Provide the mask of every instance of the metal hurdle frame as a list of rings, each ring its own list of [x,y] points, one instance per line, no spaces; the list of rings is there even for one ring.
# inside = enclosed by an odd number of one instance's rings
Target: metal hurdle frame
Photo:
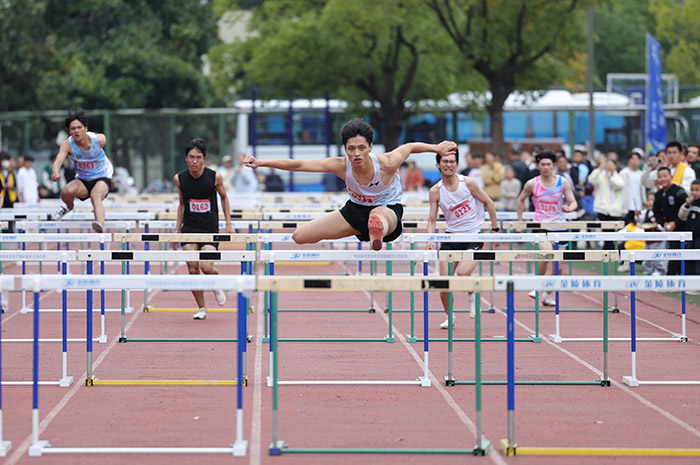
[[[247,441],[243,439],[243,350],[245,346],[245,332],[247,316],[243,294],[252,292],[255,288],[255,278],[251,276],[204,275],[190,276],[186,279],[180,276],[120,275],[101,275],[74,277],[67,276],[26,275],[21,278],[21,288],[34,290],[35,305],[38,307],[40,289],[53,287],[82,289],[90,291],[96,288],[105,288],[120,289],[124,287],[143,288],[154,288],[174,290],[188,290],[195,286],[204,290],[226,289],[235,290],[238,294],[238,304],[237,385],[236,436],[235,443],[228,447],[52,447],[48,441],[39,439],[38,352],[38,342],[34,342],[34,377],[32,407],[32,444],[29,449],[29,456],[35,457],[47,454],[98,453],[220,453],[236,456],[245,456],[247,451]],[[34,337],[38,340],[39,320],[39,312],[34,312]],[[89,364],[91,366],[91,352],[88,352]],[[91,329],[88,317],[88,334]],[[92,342],[88,336],[88,346]]]
[[[67,275],[67,264],[68,260],[74,261],[77,256],[76,251],[0,251],[0,261],[15,261],[19,260],[28,261],[59,261],[61,266],[63,275]],[[38,342],[62,342],[62,351],[61,378],[57,381],[40,381],[39,383],[45,385],[57,385],[61,387],[69,387],[73,381],[73,377],[67,375],[67,342],[84,342],[85,338],[67,338],[67,295],[65,289],[61,289],[62,299],[62,338],[39,338]],[[2,381],[2,384],[11,385],[31,385],[33,381]],[[1,342],[33,342],[35,339],[20,339],[16,338],[10,339],[5,338]],[[7,291],[1,294],[6,295]],[[98,337],[98,341],[103,342]]]
[[[490,290],[493,286],[493,278],[459,277],[387,277],[379,281],[371,277],[337,276],[308,276],[258,276],[257,287],[259,291],[266,290],[278,292],[287,291],[298,291],[322,289],[341,291],[362,291],[370,289],[377,291],[472,291],[477,293]],[[483,439],[482,428],[480,342],[478,338],[475,342],[475,367],[477,375],[477,382],[475,387],[476,407],[476,446],[472,449],[373,449],[331,448],[290,448],[280,439],[278,430],[279,424],[278,418],[279,402],[278,396],[279,376],[278,343],[277,334],[278,326],[273,303],[273,323],[270,337],[272,376],[272,440],[269,451],[270,455],[280,455],[288,453],[368,453],[459,454],[486,455],[491,445]],[[427,336],[424,342],[424,355],[426,362],[424,377],[428,378],[427,365],[429,344]]]
[[[597,259],[606,262],[618,256],[618,251],[571,251],[551,250],[529,251],[470,251],[448,251],[440,252],[439,258],[451,263],[457,261],[516,261],[520,260],[543,261],[588,260]],[[607,362],[608,346],[607,342],[608,326],[608,315],[607,306],[604,306],[603,316],[604,352],[604,375],[601,379],[593,381],[524,381],[519,384],[540,385],[609,385]],[[453,365],[452,361],[453,357],[452,332],[451,329],[448,333],[448,375],[444,378],[447,386],[460,385],[473,385],[475,381],[459,381],[454,378],[452,371]],[[507,384],[506,380],[484,381],[483,384],[498,385]],[[506,337],[497,339],[487,339],[503,342],[508,342]],[[529,289],[545,289],[538,286],[534,286]],[[547,276],[537,277],[546,281]],[[527,341],[530,339],[517,339],[517,341]],[[475,324],[481,324],[478,319]],[[477,311],[477,316],[481,313]]]
[[[562,240],[566,241],[577,240],[593,240],[614,241],[619,242],[633,240],[639,241],[652,240],[677,240],[681,241],[681,247],[684,247],[684,240],[692,236],[692,233],[686,232],[631,232],[567,233],[548,233],[549,239],[555,241]],[[686,324],[685,292],[683,293],[681,306],[682,314],[682,324],[681,333],[675,333],[666,338],[641,338],[638,340],[655,341],[682,341],[687,340],[685,330]],[[564,338],[560,336],[559,311],[559,296],[558,291],[555,293],[556,307],[556,333],[549,336],[552,341],[558,343],[568,341],[600,341],[600,338],[582,338],[574,337]],[[618,294],[616,289],[614,293],[615,300],[614,313],[618,313],[617,299]],[[627,341],[631,338],[611,338],[608,340],[617,341]],[[604,291],[604,305],[607,309],[607,291]],[[622,259],[624,253],[629,253],[624,250],[616,260]]]
[[[678,291],[678,289],[700,289],[700,276],[686,277],[666,277],[659,279],[655,277],[615,276],[601,280],[599,276],[556,277],[547,279],[528,277],[497,277],[494,286],[496,290],[505,290],[508,294],[508,352],[507,425],[508,437],[501,440],[501,449],[506,456],[527,455],[596,456],[700,456],[700,449],[694,448],[635,448],[593,447],[530,447],[517,445],[515,438],[515,385],[519,384],[515,380],[514,350],[515,346],[513,342],[514,312],[513,295],[515,291],[526,291],[535,286],[542,286],[549,290],[568,291],[580,288],[585,279],[596,283],[596,289],[612,291],[642,290],[647,291]],[[607,353],[605,362],[607,366]]]
[[[229,262],[241,262],[241,275],[246,275],[249,267],[245,264],[255,261],[256,251],[248,251],[228,250],[224,251],[196,250],[188,251],[180,250],[174,251],[152,250],[131,250],[129,251],[78,251],[77,259],[88,262],[88,270],[93,268],[89,265],[95,261],[120,261],[137,262],[174,260],[179,261],[206,261]],[[179,339],[169,338],[127,338],[125,331],[125,313],[121,314],[121,329],[119,339],[121,343],[132,342],[236,342],[236,338],[183,338]],[[148,309],[148,300],[144,299],[144,312],[152,312],[152,309]],[[145,295],[148,295],[146,290]]]
[[[2,314],[0,311],[0,457],[5,457],[11,448],[11,441],[4,440],[3,435],[4,430],[3,425],[2,398],[2,331]],[[0,291],[7,292],[12,286],[14,280],[12,276],[0,275]]]
[[[630,330],[631,352],[631,376],[623,376],[623,382],[632,387],[637,387],[641,385],[700,385],[700,380],[648,380],[640,381],[637,376],[637,340],[648,340],[648,338],[638,338],[636,326],[636,294],[637,290],[641,291],[664,284],[669,288],[674,281],[665,276],[653,277],[640,277],[636,281],[629,282],[630,298]],[[681,260],[681,274],[685,275],[685,260],[700,260],[700,250],[678,250],[673,250],[651,250],[625,251],[622,256],[630,261],[630,275],[635,277],[635,260],[640,259]],[[682,291],[682,333],[679,340],[687,343],[686,328],[686,300],[685,289],[700,290],[700,277],[681,276],[678,281],[678,285],[674,291]],[[685,242],[680,242],[682,248]]]

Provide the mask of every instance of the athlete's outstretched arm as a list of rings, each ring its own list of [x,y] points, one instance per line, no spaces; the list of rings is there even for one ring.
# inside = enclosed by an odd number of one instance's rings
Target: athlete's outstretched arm
[[[249,155],[244,158],[243,163],[250,168],[267,167],[289,171],[318,172],[330,172],[335,174],[345,180],[345,157],[332,157],[320,159],[309,159],[305,160],[289,159],[258,159]]]
[[[457,149],[457,144],[452,141],[443,141],[438,144],[430,144],[419,142],[406,143],[387,153],[383,156],[387,162],[388,167],[391,171],[395,171],[412,153],[423,153],[427,152],[440,154],[441,156],[454,155]]]

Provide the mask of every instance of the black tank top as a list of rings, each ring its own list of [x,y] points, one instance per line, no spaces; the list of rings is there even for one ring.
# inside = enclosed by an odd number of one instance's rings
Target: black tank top
[[[218,233],[219,229],[219,220],[217,200],[217,193],[215,186],[216,172],[208,168],[204,168],[203,174],[198,178],[192,177],[188,169],[178,173],[178,177],[180,185],[180,190],[182,194],[184,203],[184,213],[181,233],[193,233],[197,232],[206,233]]]

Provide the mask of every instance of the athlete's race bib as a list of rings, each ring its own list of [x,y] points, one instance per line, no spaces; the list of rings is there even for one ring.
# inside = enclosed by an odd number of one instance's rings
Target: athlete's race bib
[[[189,201],[190,211],[194,213],[205,213],[211,211],[211,203],[209,199],[190,199]]]
[[[450,210],[454,213],[457,218],[459,218],[471,210],[471,207],[468,200],[466,200],[453,207],[450,207]]]
[[[557,211],[557,209],[558,203],[553,203],[540,201],[539,206],[540,211],[546,213],[553,213]]]
[[[75,164],[77,169],[84,170],[94,170],[96,165],[94,161],[90,161],[86,162],[76,161]]]

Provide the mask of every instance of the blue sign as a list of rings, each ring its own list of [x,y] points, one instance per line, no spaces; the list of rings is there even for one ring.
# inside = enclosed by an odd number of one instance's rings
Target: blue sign
[[[667,134],[666,121],[662,104],[663,103],[662,72],[660,57],[660,44],[649,34],[647,34],[647,63],[648,81],[647,104],[647,116],[646,149],[647,153],[655,153],[665,148],[667,143]]]

